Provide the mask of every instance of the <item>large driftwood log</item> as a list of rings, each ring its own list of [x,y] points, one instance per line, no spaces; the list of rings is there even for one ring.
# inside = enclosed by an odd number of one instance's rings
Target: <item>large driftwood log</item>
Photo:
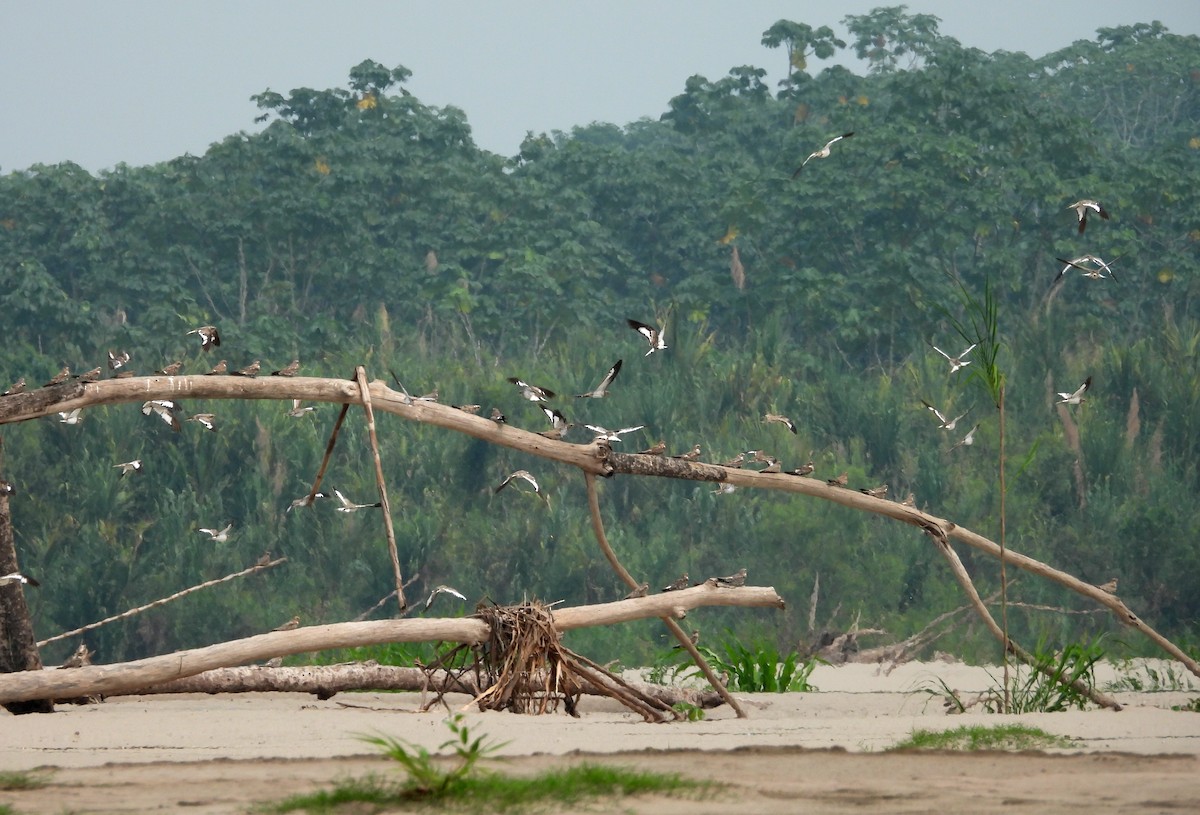
[[[115,694],[199,674],[203,671],[300,653],[394,642],[450,641],[473,643],[485,641],[490,634],[487,624],[476,618],[443,619],[410,619],[341,623],[276,632],[127,663],[85,666],[71,670],[24,672],[0,676],[0,703],[38,699],[64,699],[76,697]],[[617,602],[560,609],[554,612],[555,627],[561,631],[584,627],[609,625],[638,619],[685,616],[690,609],[705,606],[726,606],[784,608],[784,600],[770,587],[721,588],[707,583],[687,589]]]

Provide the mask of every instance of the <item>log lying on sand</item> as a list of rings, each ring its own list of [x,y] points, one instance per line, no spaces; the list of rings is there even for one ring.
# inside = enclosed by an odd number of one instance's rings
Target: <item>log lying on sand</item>
[[[381,665],[371,661],[319,666],[289,667],[246,666],[213,669],[194,676],[136,690],[122,691],[111,695],[140,695],[186,693],[296,692],[313,694],[322,699],[328,699],[340,692],[360,690],[388,690],[462,693],[477,696],[483,689],[478,686],[472,673],[457,675],[441,670],[428,672],[421,668]],[[671,706],[680,702],[713,709],[723,703],[720,695],[714,691],[636,683],[638,690]],[[582,692],[591,695],[607,695],[589,683],[582,686]]]
[[[410,619],[341,623],[273,632],[201,648],[124,663],[85,666],[67,670],[22,672],[0,675],[0,703],[38,699],[63,699],[128,692],[195,675],[208,670],[267,660],[277,656],[393,642],[424,642],[451,641],[467,643],[484,642],[491,633],[486,623],[475,618],[441,619]],[[711,581],[688,589],[617,602],[560,609],[554,612],[554,624],[559,631],[651,618],[684,617],[690,609],[705,606],[723,606],[785,608],[784,600],[771,587],[722,588]]]

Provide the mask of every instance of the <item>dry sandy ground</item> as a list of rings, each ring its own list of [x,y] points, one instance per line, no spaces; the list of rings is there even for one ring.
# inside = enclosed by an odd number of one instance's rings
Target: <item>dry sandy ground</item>
[[[1200,812],[1200,715],[1168,709],[1200,694],[1198,679],[1190,691],[1118,695],[1126,709],[1003,717],[974,714],[946,716],[939,701],[917,691],[940,680],[966,694],[993,684],[986,670],[947,663],[909,663],[885,675],[874,666],[821,667],[812,675],[818,694],[741,695],[750,717],[739,721],[726,709],[714,710],[701,722],[653,726],[603,700],[585,700],[583,718],[469,712],[470,731],[510,742],[491,767],[514,773],[533,772],[548,766],[587,761],[674,772],[730,785],[715,798],[701,800],[640,798],[602,801],[588,811],[645,813],[810,812],[1045,812],[1087,805],[1089,812]],[[248,812],[257,803],[327,787],[341,779],[395,771],[355,736],[380,732],[434,748],[446,738],[443,709],[421,714],[418,694],[342,694],[326,701],[290,694],[118,698],[90,707],[62,706],[54,715],[13,717],[0,711],[0,771],[53,767],[51,784],[41,790],[0,792],[0,801],[20,813]],[[1075,748],[1053,754],[903,754],[879,752],[919,728],[936,730],[1013,720],[1078,740]]]

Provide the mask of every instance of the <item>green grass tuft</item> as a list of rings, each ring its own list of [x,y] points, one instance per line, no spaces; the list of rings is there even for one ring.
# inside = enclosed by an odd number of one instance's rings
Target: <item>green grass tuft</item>
[[[943,731],[915,730],[909,738],[893,746],[889,750],[942,750],[965,751],[998,750],[1003,751],[1032,750],[1073,747],[1074,743],[1071,739],[1051,734],[1038,728],[1017,724],[994,726],[974,725]]]
[[[0,791],[14,791],[39,789],[48,785],[51,780],[51,774],[47,772],[27,771],[5,771],[0,773]]]

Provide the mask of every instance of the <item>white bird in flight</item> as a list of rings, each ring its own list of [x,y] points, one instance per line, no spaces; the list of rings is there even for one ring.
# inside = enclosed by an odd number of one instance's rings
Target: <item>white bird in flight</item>
[[[333,491],[335,496],[342,505],[337,507],[337,511],[345,513],[355,512],[360,509],[367,508],[377,508],[382,507],[382,502],[378,502],[366,504],[360,504],[350,501],[340,490],[335,488]]]
[[[1082,199],[1069,205],[1066,209],[1071,209],[1075,210],[1078,220],[1078,233],[1083,234],[1087,224],[1087,219],[1089,216],[1089,210],[1094,212],[1099,215],[1102,219],[1109,220],[1109,215],[1099,202],[1091,199]]]
[[[956,449],[961,446],[973,446],[975,434],[981,425],[977,424],[966,434],[966,436],[950,448],[952,450]]]
[[[939,421],[939,429],[951,430],[955,429],[958,421],[965,417],[969,411],[963,413],[949,420],[935,407],[924,400],[921,400],[923,405],[935,415]]]
[[[1078,405],[1085,401],[1085,394],[1090,387],[1093,378],[1090,375],[1081,386],[1077,390],[1072,393],[1062,392],[1057,392],[1060,397],[1057,404]]]
[[[36,587],[40,585],[39,581],[31,577],[18,572],[14,572],[0,576],[0,585],[14,583],[27,584]]]
[[[610,368],[601,381],[592,391],[576,395],[576,398],[602,398],[608,395],[608,389],[620,371],[624,360],[618,359],[616,363]]]
[[[668,348],[665,342],[665,327],[658,328],[627,317],[627,324],[645,338],[649,345],[649,349],[644,356],[648,356],[658,350],[664,350]]]
[[[446,594],[454,596],[465,602],[468,600],[463,594],[454,588],[446,585],[438,585],[430,593],[424,605],[424,609],[428,611],[435,599],[439,594]]]
[[[832,145],[839,141],[853,136],[855,132],[851,131],[832,138],[821,148],[811,153],[794,172],[792,178],[797,177],[805,165],[811,160],[815,158],[826,158],[830,156]]]
[[[199,528],[197,532],[208,534],[211,540],[215,542],[222,543],[228,541],[232,526],[232,522],[224,528],[220,530],[209,528]]]
[[[949,372],[952,374],[972,363],[971,361],[962,359],[978,345],[973,342],[968,348],[961,352],[956,356],[951,356],[936,346],[932,346],[934,350],[944,357],[949,363],[951,367]]]

